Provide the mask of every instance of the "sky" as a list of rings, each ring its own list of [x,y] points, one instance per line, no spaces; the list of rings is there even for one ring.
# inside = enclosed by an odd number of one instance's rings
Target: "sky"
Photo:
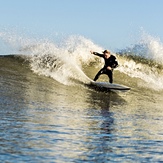
[[[0,0],[0,33],[7,29],[8,31],[13,30],[18,31],[22,31],[25,33],[29,33],[32,35],[38,35],[41,37],[47,37],[58,35],[80,35],[91,40],[96,44],[107,49],[117,49],[124,48],[132,44],[139,39],[142,30],[154,37],[157,37],[163,40],[163,0]]]

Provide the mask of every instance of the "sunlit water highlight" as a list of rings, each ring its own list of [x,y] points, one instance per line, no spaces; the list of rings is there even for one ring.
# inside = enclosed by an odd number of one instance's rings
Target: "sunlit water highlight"
[[[162,87],[162,69],[155,67],[158,73],[150,74],[146,70],[151,71],[150,66],[141,61],[125,57],[129,54],[123,56],[116,54],[121,65],[114,72],[115,82],[129,86],[132,88],[130,92],[105,92],[91,88],[88,84],[103,63],[89,53],[90,49],[100,50],[101,48],[95,45],[90,41],[82,37],[76,38],[71,38],[63,45],[59,47],[52,43],[42,43],[36,46],[22,46],[20,49],[23,54],[20,58],[17,55],[11,56],[0,57],[0,140],[0,161],[3,162],[98,162],[163,162],[163,113],[162,108],[163,104],[162,99],[163,92]],[[160,84],[154,83],[158,80],[160,80]],[[104,76],[100,80],[107,80]],[[76,40],[75,46],[72,40]],[[67,56],[64,60],[62,56]],[[67,57],[72,58],[69,61]],[[147,76],[143,79],[144,74]],[[152,81],[144,79],[152,79]]]

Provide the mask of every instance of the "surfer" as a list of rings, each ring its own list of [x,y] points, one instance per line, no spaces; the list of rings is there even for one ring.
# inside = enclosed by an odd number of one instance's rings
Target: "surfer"
[[[104,49],[103,54],[100,54],[96,52],[90,51],[92,55],[93,54],[96,55],[100,57],[104,58],[105,63],[103,68],[97,73],[94,79],[95,82],[99,77],[101,74],[105,74],[108,75],[109,79],[109,82],[112,83],[113,83],[113,69],[117,67],[118,65],[118,61],[117,63],[116,58],[115,56],[110,54],[110,51],[106,50],[105,51]]]

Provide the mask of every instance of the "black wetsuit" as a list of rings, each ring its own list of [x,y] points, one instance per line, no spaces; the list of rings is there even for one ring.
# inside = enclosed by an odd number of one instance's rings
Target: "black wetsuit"
[[[98,56],[104,58],[105,63],[103,68],[97,73],[94,79],[95,82],[99,77],[101,74],[105,74],[108,75],[109,79],[109,82],[112,83],[113,83],[113,73],[112,72],[114,67],[115,69],[118,65],[118,62],[116,61],[116,57],[112,55],[111,54],[109,58],[105,58],[103,54],[100,54],[96,52],[93,52],[93,54]],[[112,68],[113,69],[109,70],[107,68],[108,66]]]

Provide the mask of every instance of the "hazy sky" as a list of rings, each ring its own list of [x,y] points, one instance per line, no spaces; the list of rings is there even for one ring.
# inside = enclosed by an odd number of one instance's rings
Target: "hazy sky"
[[[39,35],[43,37],[48,37],[54,33],[58,33],[58,35],[81,35],[91,40],[95,43],[105,48],[111,49],[122,48],[131,44],[139,37],[141,29],[148,33],[154,37],[158,37],[163,41],[163,0],[0,0],[0,32],[3,32],[4,29],[11,30],[23,31],[28,33],[35,34]]]

